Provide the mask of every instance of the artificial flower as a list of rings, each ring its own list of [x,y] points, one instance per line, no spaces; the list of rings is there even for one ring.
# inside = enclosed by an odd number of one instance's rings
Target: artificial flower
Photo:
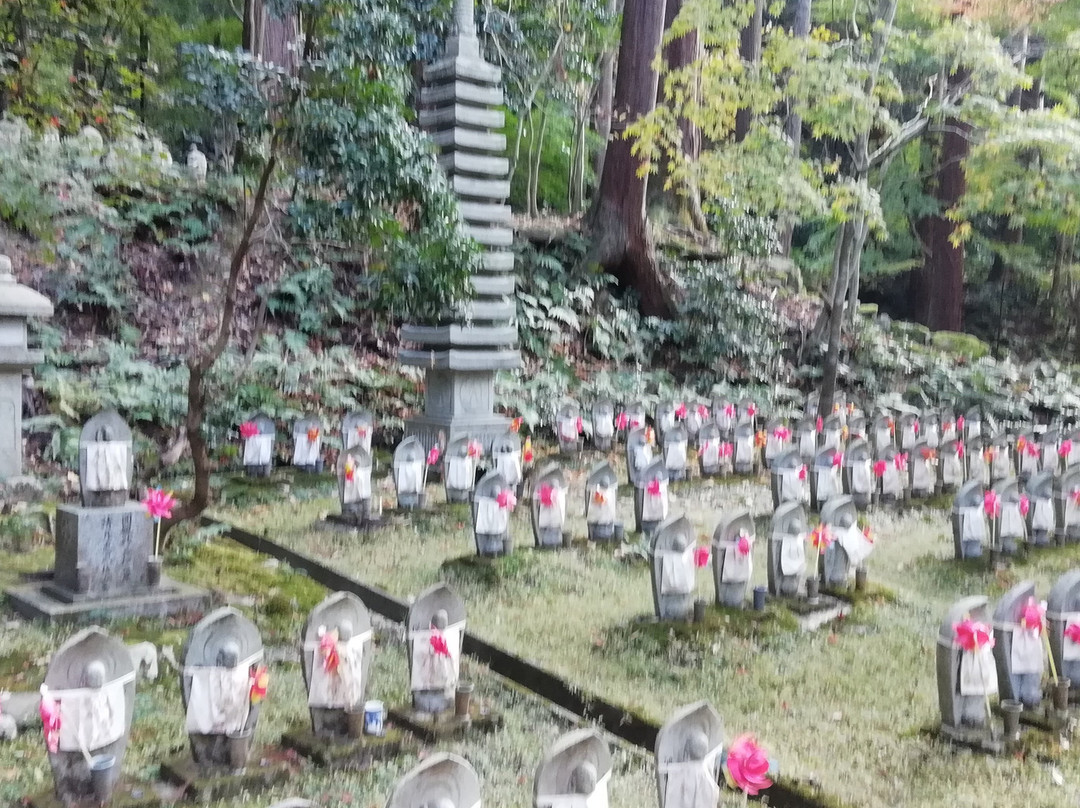
[[[266,698],[268,690],[269,676],[268,668],[264,665],[259,665],[254,671],[251,676],[251,680],[249,695],[252,704],[258,704]]]
[[[441,656],[449,658],[451,656],[448,645],[442,633],[433,627],[429,642],[433,651],[436,656]]]
[[[1080,644],[1080,623],[1069,623],[1064,630],[1064,637],[1073,643]]]
[[[773,437],[778,440],[785,441],[789,440],[791,436],[791,432],[788,428],[781,426],[773,430]]]
[[[836,414],[840,412],[841,406],[838,402],[834,402],[833,407],[833,413]]]
[[[355,465],[351,456],[349,457],[346,462],[344,469],[344,474],[346,481],[350,482],[354,481],[355,475]]]
[[[801,481],[805,481],[807,478],[808,470],[805,464],[799,467],[798,474],[798,479]]]
[[[605,504],[607,500],[606,495],[601,486],[597,486],[594,491],[592,497],[593,504],[601,505]]]
[[[1040,453],[1040,450],[1037,444],[1033,442],[1028,442],[1025,448],[1027,455],[1031,457],[1039,457]]]
[[[475,459],[483,456],[483,447],[477,440],[470,440],[467,445],[467,456]]]
[[[324,671],[328,673],[335,673],[338,669],[340,665],[340,656],[337,645],[339,636],[337,629],[328,632],[325,627],[321,626],[318,631],[319,641],[319,650],[322,657]]]
[[[921,449],[921,455],[924,461],[932,461],[936,460],[937,455],[936,450],[925,447]]]
[[[505,510],[513,510],[517,503],[517,499],[514,493],[509,488],[505,488],[500,490],[496,497],[496,501],[499,507]]]
[[[874,543],[873,534],[870,525],[865,525],[862,529],[862,533],[865,539],[870,543]]]
[[[1022,516],[1027,516],[1030,510],[1030,498],[1025,494],[1020,496],[1019,503],[1019,510]]]
[[[908,467],[908,463],[909,457],[907,453],[898,453],[894,458],[894,464],[897,470],[902,471],[906,471]]]
[[[770,787],[773,782],[768,778],[769,764],[766,754],[751,735],[746,734],[735,739],[728,750],[724,766],[726,778],[732,786],[742,791],[749,796],[755,796],[761,791]]]
[[[555,506],[556,494],[556,490],[554,486],[548,483],[544,483],[538,490],[538,497],[542,506],[551,508]]]
[[[519,432],[523,424],[523,417],[519,417],[512,418],[510,426],[511,431],[515,432]]]
[[[987,515],[994,519],[1000,516],[1002,507],[1000,498],[996,492],[992,490],[987,490],[984,494],[984,509]]]
[[[918,435],[920,431],[920,422],[917,420],[912,423],[913,432]]]
[[[744,533],[740,533],[736,542],[736,548],[739,554],[745,556],[750,554],[752,547],[752,540]]]
[[[823,418],[819,415],[816,419],[815,426],[816,432],[821,433],[823,430]]]
[[[832,458],[832,465],[834,468],[838,468],[842,466],[843,460],[843,454],[838,451],[833,453]]]
[[[962,415],[957,417],[956,422],[956,428],[958,432],[962,433],[965,425],[965,419]]]
[[[1070,496],[1073,501],[1074,505],[1080,506],[1080,488],[1075,488],[1071,491]]]
[[[1064,439],[1058,447],[1058,453],[1061,458],[1066,458],[1072,453],[1073,447],[1073,442],[1069,439]]]
[[[881,478],[883,477],[887,468],[887,464],[885,460],[879,460],[874,463],[873,471],[876,477]]]
[[[575,423],[576,431],[581,435],[584,431],[584,422],[582,417],[578,416]]]
[[[827,525],[820,524],[811,531],[810,538],[812,546],[820,552],[828,548],[833,543],[833,536]]]
[[[170,519],[172,516],[172,509],[176,504],[176,500],[170,493],[166,492],[161,488],[155,488],[151,489],[147,489],[146,497],[141,503],[146,509],[149,515],[156,521],[163,519]]]
[[[963,459],[964,455],[965,449],[963,442],[958,441],[955,445],[956,454],[959,459]]]
[[[724,408],[724,412],[725,416],[730,419],[735,417],[736,410],[735,405],[731,403],[727,403]]]
[[[1033,631],[1042,632],[1044,624],[1047,605],[1045,601],[1041,602],[1037,602],[1034,597],[1030,597],[1021,609],[1020,624],[1023,628]]]
[[[523,449],[523,461],[526,463],[532,463],[534,459],[534,453],[531,441],[531,437],[527,437]]]
[[[888,425],[889,431],[891,435],[895,435],[895,421],[891,416],[888,420]]]
[[[674,414],[676,418],[681,419],[686,418],[687,414],[687,408],[684,402],[679,402],[676,406],[674,410]]]
[[[755,435],[755,447],[760,448],[766,446],[766,434],[764,430],[759,430]]]
[[[848,426],[844,425],[841,430],[841,437],[844,442],[848,440],[850,433]]]
[[[652,427],[646,427],[645,434],[645,442],[650,445],[654,444],[655,440],[655,436],[654,431]]]
[[[625,411],[618,413],[615,421],[616,429],[621,431],[626,430],[629,424],[629,417]]]
[[[994,647],[995,641],[992,628],[987,624],[968,618],[953,625],[955,639],[963,650],[969,652],[974,652],[983,647]]]
[[[733,453],[733,444],[729,442],[725,442],[720,445],[719,449],[719,453],[720,457],[725,458],[731,457]]]
[[[39,712],[42,720],[47,749],[51,753],[57,753],[59,749],[59,742],[61,723],[60,705],[49,693],[47,686],[43,684],[40,688],[41,698],[39,708]]]
[[[1027,446],[1028,442],[1025,436],[1022,435],[1018,437],[1016,444],[1018,452],[1023,453]]]
[[[710,551],[708,547],[704,546],[699,546],[695,549],[694,556],[695,566],[699,568],[703,568],[707,566],[710,560]]]
[[[362,438],[366,436],[369,431],[369,426],[361,424],[356,427],[357,434]]]
[[[650,496],[659,497],[661,493],[661,482],[657,479],[652,479],[647,486],[647,492]]]
[[[254,437],[259,434],[259,430],[256,424],[252,421],[247,421],[242,423],[239,428],[241,437],[246,440]]]
[[[313,443],[319,439],[320,431],[319,427],[311,427],[307,429],[307,438],[309,442]]]
[[[434,445],[429,451],[427,455],[427,465],[435,465],[439,460],[441,455],[441,451],[438,445]]]
[[[698,404],[696,410],[697,414],[699,418],[703,421],[708,420],[709,416],[709,411],[708,407],[702,404]]]
[[[996,456],[997,452],[995,447],[990,447],[985,449],[983,453],[983,458],[986,463],[989,464],[993,463]]]
[[[746,415],[751,418],[755,416],[757,412],[756,405],[751,402],[747,407],[746,411]]]

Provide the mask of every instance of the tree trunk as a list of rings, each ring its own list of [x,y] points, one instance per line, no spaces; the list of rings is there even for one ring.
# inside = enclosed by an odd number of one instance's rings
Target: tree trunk
[[[601,55],[599,66],[599,78],[596,97],[595,127],[601,142],[595,158],[594,169],[597,182],[602,177],[606,153],[611,133],[613,107],[614,89],[615,50],[608,50]],[[614,19],[618,11],[618,0],[608,0],[606,10],[610,18]]]
[[[295,75],[298,65],[298,55],[296,46],[300,38],[300,28],[297,13],[289,13],[279,17],[271,13],[267,7],[266,0],[245,0],[242,39],[243,48],[261,61],[284,67],[290,75]]]
[[[614,138],[609,142],[597,198],[589,223],[594,238],[589,259],[605,267],[624,287],[638,292],[642,312],[649,316],[670,317],[674,309],[671,294],[662,279],[645,217],[647,176],[639,176],[641,161],[631,153],[632,142],[623,136],[624,127],[655,107],[658,79],[653,62],[661,43],[664,20],[664,0],[627,0],[623,13],[619,62],[614,97]]]
[[[857,275],[862,252],[868,232],[868,226],[865,216],[860,216],[843,224],[839,233],[828,317],[828,341],[818,402],[818,413],[831,413],[837,387],[837,375],[845,314],[845,302],[848,298],[849,286],[853,277]]]
[[[810,31],[812,18],[812,0],[797,0],[793,31],[793,35],[798,38],[804,39],[808,37]],[[785,125],[785,133],[790,142],[794,158],[798,159],[801,152],[802,124],[801,116],[791,108],[789,103],[789,110]],[[787,218],[781,224],[779,239],[780,243],[780,254],[785,257],[789,257],[791,253],[793,233],[795,222]]]
[[[754,0],[754,10],[748,23],[741,33],[740,54],[746,70],[751,68],[759,63],[761,58],[762,31],[765,0]],[[749,131],[751,120],[751,111],[747,108],[740,108],[736,113],[734,132],[734,139],[736,143],[740,142],[745,139]]]

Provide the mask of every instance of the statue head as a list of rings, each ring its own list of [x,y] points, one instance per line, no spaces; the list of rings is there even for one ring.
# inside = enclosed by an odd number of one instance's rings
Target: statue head
[[[352,621],[348,619],[343,619],[338,626],[338,637],[341,642],[348,642],[353,637],[354,631]]]
[[[689,732],[686,739],[685,748],[685,756],[687,761],[694,761],[703,759],[707,754],[709,750],[709,742],[706,734],[701,728],[697,728]]]
[[[218,655],[218,662],[221,667],[231,668],[236,666],[240,660],[240,650],[238,645],[235,640],[228,640],[222,645]]]
[[[106,668],[104,663],[100,660],[95,660],[87,664],[84,675],[86,686],[90,688],[100,688],[104,686],[106,682]]]
[[[673,545],[674,549],[680,552],[685,551],[690,543],[690,538],[686,533],[680,532],[673,538]]]
[[[570,781],[570,793],[587,795],[592,793],[597,788],[598,776],[595,764],[587,761],[577,765],[571,774]]]
[[[444,609],[439,609],[434,614],[431,622],[433,627],[441,631],[447,627],[448,623],[448,612]]]

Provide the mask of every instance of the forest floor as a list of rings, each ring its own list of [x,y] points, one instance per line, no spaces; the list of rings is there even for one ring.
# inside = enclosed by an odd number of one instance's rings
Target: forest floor
[[[475,553],[467,507],[440,504],[367,535],[328,529],[320,520],[337,509],[329,480],[323,489],[294,487],[284,473],[257,498],[240,499],[239,485],[214,516],[280,542],[356,579],[404,599],[442,579],[452,584],[465,600],[470,632],[658,724],[677,707],[705,697],[721,712],[728,738],[747,731],[756,734],[786,779],[819,784],[822,794],[849,806],[1042,806],[1075,804],[1080,796],[1080,761],[1050,737],[1035,754],[990,758],[957,750],[929,736],[939,722],[934,660],[937,629],[948,607],[961,596],[983,594],[995,599],[1020,579],[1032,579],[1042,597],[1059,574],[1077,565],[1079,547],[1037,553],[998,573],[953,561],[947,502],[868,512],[876,539],[868,570],[880,596],[860,603],[848,618],[811,633],[799,633],[782,620],[758,624],[721,616],[714,634],[663,628],[652,622],[652,593],[642,545],[626,545],[619,551],[579,544],[569,551],[535,552],[524,499],[513,519],[516,553],[490,566],[461,563]],[[179,543],[168,560],[170,574],[211,587],[220,602],[233,602],[255,618],[268,646],[293,648],[305,614],[326,592],[305,577],[219,538],[198,546]],[[559,714],[475,665],[466,664],[466,675],[478,680],[478,691],[508,719],[505,730],[452,746],[475,764],[483,780],[485,803],[499,808],[531,805],[531,779],[544,747],[571,725]],[[765,584],[766,522],[772,506],[764,479],[694,480],[672,486],[671,512],[686,514],[703,542],[726,513],[748,507],[759,521],[753,584]],[[141,687],[125,772],[149,780],[158,761],[185,748],[177,676],[165,667],[158,682]],[[49,653],[67,634],[20,622],[0,623],[0,687],[33,691],[43,676]],[[331,803],[349,792],[353,803],[383,805],[395,779],[416,760],[409,757],[364,775],[339,776],[311,769],[289,783],[288,792]],[[0,775],[0,803],[47,785],[49,777],[40,735],[33,731],[4,752]],[[278,662],[273,668],[272,702],[259,726],[259,741],[271,744],[288,725],[307,718],[299,664]],[[610,802],[625,808],[652,808],[656,803],[652,760],[620,746]],[[405,661],[397,634],[389,628],[379,633],[371,694],[391,704],[406,699]],[[563,460],[571,482],[567,525],[584,537],[584,475],[596,456]],[[129,641],[151,639],[179,651],[185,627],[124,622],[112,627]],[[0,554],[0,586],[21,571],[49,567],[52,551],[46,547],[25,555]],[[698,594],[712,600],[710,570],[698,570]],[[623,488],[620,515],[632,527],[632,501]],[[430,485],[429,501],[443,503],[442,492]],[[257,796],[260,805],[285,792]]]

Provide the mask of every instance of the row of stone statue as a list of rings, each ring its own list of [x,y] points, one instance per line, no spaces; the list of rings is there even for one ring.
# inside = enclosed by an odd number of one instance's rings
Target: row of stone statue
[[[1064,573],[1052,586],[1046,601],[1037,602],[1035,583],[1026,580],[1014,586],[992,608],[985,596],[966,597],[952,605],[941,624],[937,641],[937,681],[944,736],[991,751],[999,751],[1003,742],[1015,740],[1017,717],[1022,711],[1033,715],[1045,729],[1056,731],[1066,723],[1068,704],[1077,695],[1071,684],[1080,682],[1080,569]],[[1007,724],[1004,736],[998,731],[991,703],[993,696],[999,696],[998,710]]]
[[[242,460],[245,471],[249,476],[268,476],[273,468],[275,453],[276,423],[265,413],[259,412],[240,425],[240,435],[243,445]],[[292,465],[304,471],[318,472],[323,470],[323,459],[322,444],[325,433],[324,425],[318,417],[309,415],[297,420],[292,427],[293,446]],[[365,410],[348,413],[342,420],[341,431],[343,453],[355,448],[362,450],[370,455],[375,424],[373,415]]]
[[[94,626],[70,638],[52,657],[42,688],[41,714],[58,797],[65,805],[76,806],[92,795],[110,793],[118,777],[129,736],[137,676],[126,645]],[[197,767],[208,770],[241,768],[249,755],[261,706],[269,691],[262,639],[254,623],[233,608],[221,608],[205,616],[191,631],[185,646],[180,679],[192,757]],[[299,637],[313,731],[320,737],[346,736],[349,731],[349,713],[363,710],[371,659],[372,626],[368,610],[356,595],[340,592],[331,595],[313,609]],[[409,607],[405,635],[414,710],[437,716],[452,708],[458,682],[466,611],[458,595],[441,583],[423,592]]]

